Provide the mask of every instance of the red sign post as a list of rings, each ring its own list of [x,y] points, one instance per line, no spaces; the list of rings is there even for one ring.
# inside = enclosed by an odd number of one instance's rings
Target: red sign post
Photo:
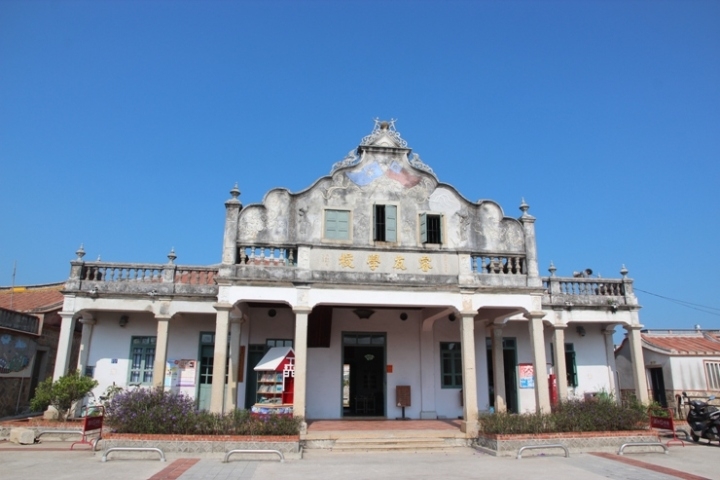
[[[76,444],[85,444],[93,448],[94,446],[92,442],[88,441],[87,436],[90,433],[98,433],[97,441],[101,438],[104,416],[104,406],[98,406],[90,408],[94,409],[98,409],[100,413],[98,415],[86,416],[83,418],[82,439],[81,441],[75,442],[70,446],[71,451]]]
[[[668,408],[667,411],[668,416],[666,417],[653,416],[651,411],[649,412],[650,422],[650,428],[654,428],[664,430],[669,430],[672,434],[672,439],[667,442],[668,447],[673,442],[679,443],[684,447],[684,442],[678,438],[676,434],[676,430],[674,425],[673,414],[672,410]]]

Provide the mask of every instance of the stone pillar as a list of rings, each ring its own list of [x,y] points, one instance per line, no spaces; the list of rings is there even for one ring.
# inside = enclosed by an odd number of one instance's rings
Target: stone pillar
[[[53,377],[53,381],[57,381],[61,377],[67,375],[69,367],[75,323],[74,312],[60,312],[61,322],[61,327],[59,336],[57,353]]]
[[[471,312],[462,312],[460,326],[461,332],[461,348],[463,373],[462,377],[463,387],[463,422],[460,429],[465,432],[467,438],[473,438],[477,436],[478,430],[478,422],[477,379],[475,356],[474,319],[478,312],[473,311]]]
[[[307,368],[307,343],[308,317],[311,309],[307,307],[297,307],[293,309],[295,316],[295,337],[294,341],[295,363],[294,397],[293,414],[296,417],[301,417],[305,418],[306,414]]]
[[[547,375],[547,368],[542,318],[545,316],[545,312],[537,311],[525,315],[528,320],[529,332],[530,336],[534,375],[536,408],[536,412],[548,413],[551,411]]]
[[[641,325],[632,325],[623,327],[627,330],[630,346],[631,360],[636,396],[637,400],[644,405],[649,404],[649,397],[646,372],[642,347],[641,330],[644,327]]]
[[[534,224],[536,220],[532,215],[528,214],[529,206],[523,198],[520,209],[523,212],[519,220],[522,223],[525,240],[526,266],[526,271],[528,282],[528,286],[541,286],[542,282],[539,274],[539,270],[537,258],[537,250]]]
[[[237,408],[238,398],[238,382],[240,359],[240,348],[243,318],[240,312],[231,312],[229,319],[230,323],[230,358],[228,376],[228,393],[225,404],[226,411],[231,411]]]
[[[242,209],[242,204],[239,199],[240,192],[236,183],[234,187],[230,192],[233,197],[225,202],[226,212],[223,245],[222,263],[228,265],[232,265],[236,263],[237,247],[237,237],[239,213]]]
[[[554,326],[554,355],[555,373],[557,381],[558,397],[560,402],[568,400],[567,367],[566,362],[565,349],[564,332],[568,325],[560,324]]]
[[[153,370],[153,387],[164,387],[166,371],[167,361],[168,340],[170,316],[157,314],[156,313],[155,318],[157,321],[157,333],[155,355]]]
[[[504,368],[504,359],[503,338],[502,325],[496,325],[492,324],[492,338],[493,378],[495,405],[495,412],[499,413],[507,411],[507,401],[505,385]]]
[[[93,327],[96,323],[96,321],[93,316],[87,313],[83,313],[79,321],[81,322],[82,326],[81,341],[78,361],[77,368],[81,375],[84,375],[88,364],[88,360]]]
[[[230,304],[215,304],[214,307],[217,312],[216,319],[213,370],[211,393],[210,411],[213,413],[224,413],[225,375],[225,370],[227,362],[227,342],[229,327],[229,313],[232,307]]]
[[[615,364],[614,345],[613,336],[615,332],[614,328],[611,326],[603,329],[603,333],[605,336],[606,360],[608,370],[610,394],[611,394],[618,398],[618,393],[615,378],[615,372],[616,368]]]

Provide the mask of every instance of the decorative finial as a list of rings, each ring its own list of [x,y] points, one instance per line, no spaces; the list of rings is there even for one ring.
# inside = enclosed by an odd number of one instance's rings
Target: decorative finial
[[[77,256],[77,260],[80,262],[85,255],[87,253],[85,252],[83,244],[81,244],[78,250],[75,252]]]
[[[556,271],[557,270],[552,260],[548,269],[549,272],[551,277],[555,277]]]
[[[174,247],[172,247],[170,252],[167,256],[167,257],[169,261],[168,263],[172,265],[177,257],[176,253],[175,255]]]
[[[526,216],[528,215],[527,212],[528,211],[530,207],[529,206],[525,201],[524,197],[522,197],[521,202],[519,209],[524,213],[521,215]]]
[[[99,254],[96,261],[98,262],[101,262],[101,257]]]
[[[241,193],[238,187],[238,183],[236,182],[233,188],[230,192],[231,196],[232,194],[233,199],[237,199],[240,195]]]
[[[628,271],[624,264],[623,264],[621,268],[620,273],[622,275],[623,279],[626,279],[627,277]]]

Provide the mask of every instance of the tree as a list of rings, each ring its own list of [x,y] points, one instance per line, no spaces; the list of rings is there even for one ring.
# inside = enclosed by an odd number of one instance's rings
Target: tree
[[[81,375],[79,371],[76,371],[60,378],[54,382],[49,378],[39,384],[35,391],[35,394],[30,404],[33,411],[44,411],[50,406],[54,406],[66,421],[69,418],[75,404],[82,399],[94,388],[98,385],[97,381],[87,376]]]

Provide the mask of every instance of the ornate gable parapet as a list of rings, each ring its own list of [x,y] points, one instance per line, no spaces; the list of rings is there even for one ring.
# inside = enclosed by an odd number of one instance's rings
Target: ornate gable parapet
[[[361,140],[360,146],[378,146],[400,148],[408,148],[407,143],[404,139],[401,138],[400,133],[396,130],[395,125],[396,119],[392,119],[388,121],[382,121],[377,118],[374,119],[375,125],[373,131]]]
[[[437,178],[432,168],[423,162],[417,153],[410,154],[411,149],[409,148],[407,143],[400,135],[395,126],[396,118],[386,121],[375,118],[375,123],[373,131],[362,139],[357,149],[351,150],[345,158],[332,166],[331,174],[342,168],[356,166],[361,162],[362,158],[361,154],[368,150],[383,149],[398,149],[406,151],[406,159],[410,166],[418,170],[429,174]]]

